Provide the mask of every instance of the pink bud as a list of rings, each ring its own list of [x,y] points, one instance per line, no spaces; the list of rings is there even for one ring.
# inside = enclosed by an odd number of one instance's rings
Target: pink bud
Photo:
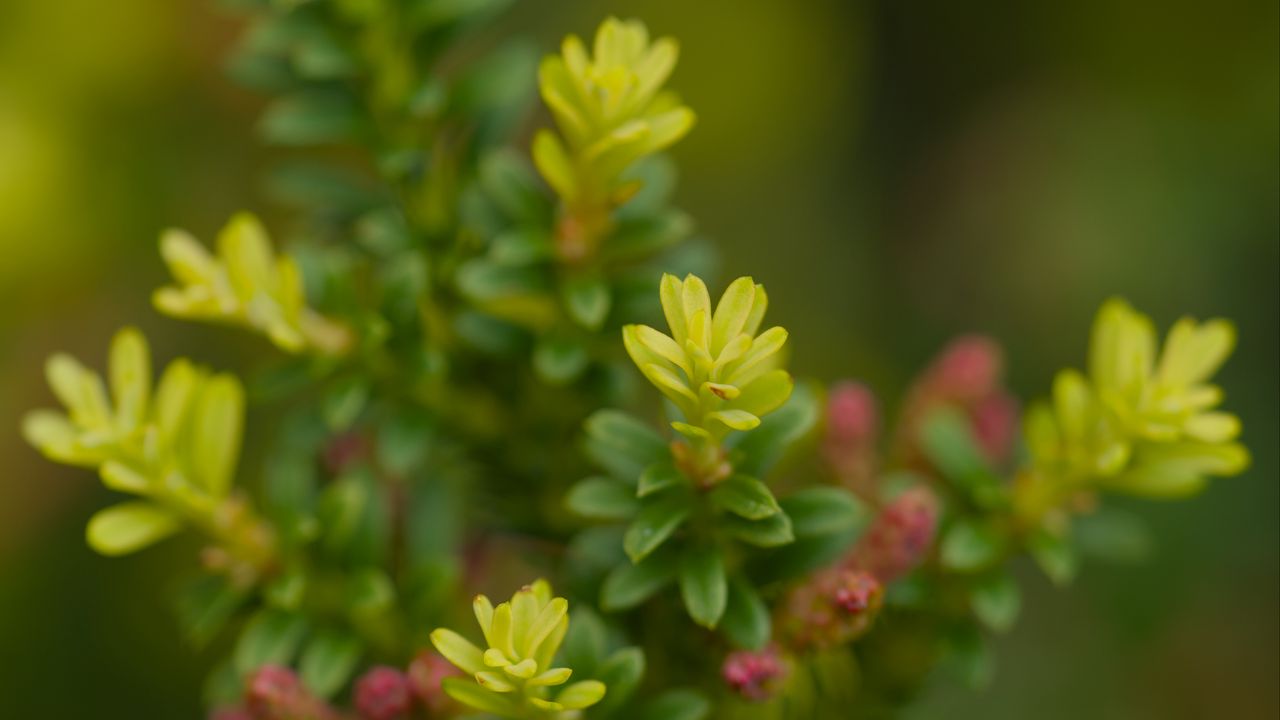
[[[878,431],[879,420],[875,396],[864,384],[844,380],[832,387],[829,395],[827,407],[827,437],[829,442],[842,443],[859,443],[874,438]]]
[[[972,409],[970,413],[973,431],[988,460],[998,465],[1003,464],[1009,459],[1019,425],[1019,410],[1016,400],[1010,395],[1002,391],[998,391],[979,401]]]
[[[722,676],[731,689],[745,699],[755,702],[764,701],[771,697],[785,674],[785,668],[774,646],[761,651],[738,651],[727,656],[722,667]]]
[[[1003,370],[1003,354],[998,344],[989,338],[977,335],[959,337],[949,343],[928,371],[929,383],[939,393],[947,398],[963,400],[983,397],[996,390]]]
[[[841,483],[867,497],[873,496],[877,461],[876,447],[879,435],[879,415],[874,394],[864,385],[853,382],[840,382],[831,389],[828,399],[826,414],[827,421],[822,450],[826,460]]]
[[[324,702],[309,693],[292,669],[273,665],[266,665],[254,672],[246,681],[246,706],[253,720],[332,720],[337,717],[336,712]]]
[[[938,500],[928,487],[920,485],[904,491],[881,509],[878,515],[854,548],[849,565],[869,572],[883,583],[889,583],[913,569],[927,553],[933,541],[938,517]]]
[[[836,587],[833,597],[834,602],[838,607],[851,616],[863,613],[870,609],[875,601],[877,593],[881,592],[881,586],[876,578],[865,572],[861,572],[846,576],[843,583]]]
[[[408,680],[410,689],[423,705],[434,713],[442,713],[449,705],[451,699],[443,693],[442,682],[444,678],[462,674],[459,670],[437,653],[427,650],[418,654],[408,667]]]
[[[291,669],[274,665],[267,665],[260,668],[251,675],[246,684],[246,704],[253,717],[267,720],[289,717],[305,693],[297,676]]]
[[[801,649],[819,649],[830,648],[853,641],[869,629],[883,603],[883,588],[881,583],[867,572],[837,566],[820,571],[788,594],[780,607],[779,627],[782,634],[794,647]]]
[[[355,684],[355,707],[360,716],[366,720],[393,720],[404,717],[410,709],[411,698],[408,680],[403,673],[391,667],[379,666],[367,671]]]

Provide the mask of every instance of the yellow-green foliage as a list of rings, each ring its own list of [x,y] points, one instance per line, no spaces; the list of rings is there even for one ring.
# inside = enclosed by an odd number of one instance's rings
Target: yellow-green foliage
[[[622,203],[636,189],[623,181],[622,173],[638,160],[672,145],[689,131],[696,118],[673,92],[661,88],[677,64],[678,44],[669,36],[651,42],[644,23],[610,18],[602,23],[595,36],[593,53],[589,55],[582,39],[570,34],[563,42],[561,56],[548,56],[540,66],[539,83],[542,96],[551,111],[562,136],[544,129],[534,139],[533,156],[540,173],[568,206],[587,206]]]
[[[1234,348],[1235,332],[1230,322],[1219,319],[1199,323],[1189,318],[1180,319],[1170,331],[1160,353],[1151,320],[1117,298],[1102,306],[1094,325],[1090,347],[1088,376],[1074,370],[1063,370],[1055,379],[1052,402],[1035,405],[1027,414],[1025,431],[1034,466],[1034,484],[1064,490],[1096,487],[1151,497],[1180,497],[1201,490],[1209,477],[1239,474],[1248,465],[1248,452],[1236,439],[1241,429],[1237,417],[1215,409],[1222,399],[1222,391],[1208,381]]]
[[[156,290],[153,303],[161,312],[177,318],[216,321],[246,326],[264,333],[281,349],[294,353],[312,350],[328,353],[341,353],[350,342],[346,329],[326,319],[307,307],[301,274],[294,260],[286,255],[275,253],[265,230],[256,217],[245,212],[233,217],[217,236],[217,257],[208,252],[193,236],[183,230],[169,230],[161,236],[160,251],[177,284]]]
[[[665,274],[660,285],[661,304],[672,334],[668,336],[646,325],[627,325],[622,332],[627,351],[641,372],[679,408],[685,419],[672,425],[684,435],[697,439],[721,439],[732,430],[749,430],[759,426],[761,417],[786,403],[794,384],[788,372],[776,367],[788,331],[776,326],[757,335],[769,301],[763,287],[748,277],[738,278],[725,290],[713,313],[705,282],[691,274],[683,281]]]
[[[508,718],[552,718],[593,705],[604,697],[606,689],[603,683],[593,680],[580,681],[552,693],[552,689],[564,685],[572,674],[571,667],[553,667],[553,660],[567,632],[569,623],[567,599],[553,597],[550,585],[544,580],[539,580],[515,593],[511,600],[495,607],[485,595],[477,596],[473,604],[475,615],[484,635],[486,649],[482,649],[451,630],[440,628],[431,633],[431,640],[441,654],[470,677],[445,679],[443,687],[451,697],[475,709]]]
[[[102,510],[90,521],[87,534],[90,545],[103,554],[118,555],[141,549],[179,530],[186,522],[202,522],[230,492],[241,443],[244,412],[244,391],[238,379],[229,374],[215,374],[181,358],[169,363],[153,392],[150,354],[145,338],[137,329],[127,328],[117,333],[110,348],[108,381],[65,354],[54,355],[45,366],[48,383],[66,410],[35,410],[26,416],[23,426],[25,438],[51,460],[97,469],[106,487],[144,498]]]

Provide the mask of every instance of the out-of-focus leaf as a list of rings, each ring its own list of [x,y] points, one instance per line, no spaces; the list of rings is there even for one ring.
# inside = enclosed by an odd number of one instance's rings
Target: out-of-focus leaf
[[[721,628],[732,643],[740,648],[758,650],[763,648],[771,636],[771,621],[768,608],[750,583],[740,578],[734,578],[730,584],[726,609],[721,622]]]
[[[981,507],[997,507],[1004,499],[1001,482],[991,471],[967,419],[956,408],[944,407],[931,413],[922,425],[920,439],[923,451],[944,476],[969,495],[971,499]]]
[[[182,522],[175,514],[150,502],[142,501],[132,501],[118,504],[97,512],[90,520],[86,529],[86,538],[90,546],[99,553],[110,556],[124,555],[145,548],[174,534],[182,528]]]
[[[835,533],[860,532],[869,520],[870,514],[861,501],[849,491],[842,488],[827,486],[817,486],[796,491],[780,502],[781,507],[791,519],[796,536],[802,538]]]
[[[308,689],[323,698],[332,697],[347,681],[355,669],[362,651],[360,640],[350,631],[327,629],[315,634],[307,643],[302,652],[299,665],[301,680]]]
[[[708,628],[715,628],[724,612],[728,597],[728,586],[723,559],[718,548],[712,545],[700,545],[684,553],[682,558],[679,578],[682,598],[689,614],[698,624]]]
[[[599,329],[608,315],[611,302],[610,290],[603,278],[597,275],[585,275],[567,280],[562,288],[563,297],[570,317],[582,327],[593,330]]]
[[[532,360],[534,369],[541,379],[553,385],[564,385],[579,377],[587,367],[590,360],[587,350],[580,342],[570,338],[544,337],[535,347]]]
[[[664,496],[643,506],[629,527],[624,538],[624,548],[633,562],[639,562],[668,540],[690,514],[691,510],[689,500],[682,496]]]
[[[978,619],[991,629],[1000,632],[1006,632],[1013,626],[1019,613],[1021,604],[1021,593],[1013,576],[1006,571],[1000,571],[981,578],[974,585],[971,592],[971,606]]]
[[[196,648],[203,648],[215,637],[238,608],[242,606],[246,598],[245,592],[232,584],[223,575],[202,575],[183,586],[176,599],[177,615],[185,636]]]
[[[328,427],[334,431],[342,431],[350,428],[364,409],[369,399],[369,386],[363,377],[351,376],[340,381],[327,392],[323,402],[322,413]]]
[[[575,608],[562,647],[562,661],[565,666],[573,668],[577,674],[588,677],[595,677],[597,667],[603,662],[606,643],[606,630],[598,615],[588,608]]]
[[[721,525],[734,537],[746,543],[760,547],[777,547],[793,542],[795,537],[791,521],[785,512],[779,512],[764,519],[752,521],[735,516],[726,516],[721,519]]]
[[[570,510],[584,517],[602,520],[623,520],[634,516],[639,509],[639,504],[630,488],[617,480],[600,477],[592,477],[579,482],[570,490],[566,497],[566,504]]]
[[[709,494],[712,504],[719,509],[749,520],[758,520],[772,516],[780,511],[779,504],[769,489],[758,479],[743,475],[733,475],[717,485]]]
[[[315,145],[351,139],[360,129],[362,120],[356,105],[350,97],[334,92],[310,91],[284,97],[272,103],[265,112],[260,123],[260,132],[267,142],[282,145]]]
[[[989,642],[973,624],[964,624],[953,629],[947,637],[945,662],[960,679],[968,686],[977,689],[985,687],[989,684],[994,672],[994,656]]]
[[[990,525],[975,520],[961,520],[954,524],[946,533],[941,544],[941,563],[947,569],[964,572],[976,570],[989,565],[999,560],[1004,548],[1002,538]]]
[[[675,689],[666,691],[647,704],[643,706],[639,714],[640,720],[702,720],[709,716],[712,707],[710,702],[696,691],[687,689]]]
[[[618,478],[627,481],[634,481],[652,464],[670,460],[670,453],[666,441],[651,428],[633,417],[619,411],[606,409],[598,411],[585,420],[585,452],[592,460]]]
[[[606,577],[601,590],[601,609],[611,612],[628,609],[639,604],[675,580],[679,567],[677,556],[674,552],[659,552],[634,565],[626,564],[619,565]]]
[[[1078,558],[1069,538],[1042,529],[1032,534],[1028,544],[1029,551],[1039,567],[1053,583],[1059,586],[1068,585],[1074,578],[1078,565]]]
[[[1144,560],[1151,554],[1152,542],[1149,532],[1139,517],[1116,508],[1104,506],[1092,513],[1077,518],[1073,527],[1073,534],[1079,549],[1082,553],[1113,563],[1133,564]]]
[[[736,469],[745,474],[760,477],[767,475],[768,470],[779,460],[788,447],[809,432],[816,422],[818,415],[818,404],[812,388],[802,383],[796,387],[785,405],[763,418],[761,425],[750,432],[742,434],[736,448],[741,457],[735,465]]]
[[[241,634],[232,655],[236,670],[243,675],[265,665],[289,665],[306,633],[307,625],[306,619],[300,615],[282,610],[267,608],[258,612],[249,620]]]
[[[613,652],[592,676],[606,684],[607,690],[606,696],[593,711],[605,714],[624,706],[632,696],[644,675],[645,669],[645,654],[639,647],[625,647]],[[577,622],[576,614],[573,622]]]

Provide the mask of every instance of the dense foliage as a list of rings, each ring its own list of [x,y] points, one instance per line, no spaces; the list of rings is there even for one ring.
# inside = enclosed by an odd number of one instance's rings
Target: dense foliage
[[[471,32],[501,10],[502,0],[338,0],[250,3],[251,18],[230,69],[239,80],[273,97],[260,124],[265,141],[292,149],[270,179],[277,199],[295,210],[283,253],[254,215],[235,214],[210,249],[185,231],[165,231],[159,247],[174,283],[154,292],[155,309],[174,318],[238,326],[263,335],[284,357],[250,382],[176,358],[153,384],[152,356],[140,332],[124,328],[111,344],[105,378],[63,354],[49,359],[48,382],[64,409],[31,412],[23,434],[50,459],[96,470],[107,487],[132,497],[89,520],[87,542],[107,556],[137,551],[184,530],[202,534],[208,545],[176,605],[184,634],[199,648],[230,632],[233,649],[209,678],[206,701],[217,718],[443,718],[479,712],[509,718],[878,717],[903,704],[938,665],[980,684],[991,669],[986,643],[1015,623],[1021,599],[1009,562],[1025,552],[1058,584],[1072,579],[1081,551],[1127,552],[1142,530],[1097,502],[1104,492],[1180,498],[1248,465],[1237,418],[1216,409],[1223,395],[1209,380],[1235,344],[1230,323],[1179,320],[1160,349],[1151,321],[1117,298],[1101,308],[1090,339],[1087,372],[1062,371],[1048,399],[1025,412],[1003,387],[1001,350],[987,338],[963,337],[944,350],[909,391],[888,434],[871,391],[856,383],[795,382],[785,368],[787,330],[764,323],[770,297],[751,277],[729,282],[716,302],[705,281],[713,256],[672,201],[676,174],[662,152],[693,129],[696,116],[667,86],[679,47],[636,21],[605,20],[589,46],[574,35],[542,62],[519,41],[488,48]],[[240,461],[247,404],[273,409],[283,422],[251,428],[272,446],[261,462]],[[536,87],[555,124],[520,142]],[[512,597],[496,606],[481,591]]]

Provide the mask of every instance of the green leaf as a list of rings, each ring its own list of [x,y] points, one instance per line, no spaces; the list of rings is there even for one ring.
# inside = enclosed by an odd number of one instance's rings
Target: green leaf
[[[735,646],[746,649],[755,650],[763,649],[771,637],[771,621],[768,608],[755,590],[747,581],[739,577],[733,579],[730,584],[727,604],[720,628]]]
[[[666,441],[650,427],[630,415],[614,410],[600,410],[589,417],[584,424],[586,435],[584,450],[590,459],[619,479],[630,482],[636,480],[646,468],[657,462],[670,460],[670,453]]]
[[[954,629],[946,639],[946,662],[955,674],[971,688],[979,689],[989,685],[994,671],[994,657],[989,643],[973,624],[967,623]]]
[[[564,385],[579,377],[587,367],[590,359],[586,347],[573,339],[566,338],[544,337],[539,341],[534,350],[532,361],[534,369],[539,378],[553,385]]]
[[[596,677],[596,669],[602,662],[606,644],[606,630],[599,616],[589,608],[575,607],[572,614],[572,618],[561,649],[563,665],[573,668],[575,672],[583,676]],[[613,692],[612,683],[609,692]]]
[[[358,376],[352,376],[339,381],[325,396],[322,407],[322,414],[327,425],[331,430],[337,432],[349,429],[354,423],[364,409],[369,399],[369,386],[366,380]]]
[[[760,547],[776,547],[792,543],[795,539],[791,519],[783,512],[779,512],[765,519],[752,521],[731,515],[722,517],[720,523],[732,536],[744,542]]]
[[[551,237],[543,228],[530,228],[522,227],[506,231],[494,239],[488,256],[495,262],[505,265],[527,265],[553,257],[554,247]]]
[[[264,593],[267,602],[274,607],[290,610],[297,610],[305,596],[307,581],[306,573],[299,567],[294,567],[286,570],[268,583],[265,588]]]
[[[861,501],[852,493],[842,488],[830,486],[819,486],[799,490],[780,501],[781,507],[791,519],[795,534],[800,538],[846,532],[860,532],[870,519],[870,514]]]
[[[527,220],[536,226],[545,214],[546,201],[530,168],[516,152],[505,149],[488,154],[480,163],[479,180],[484,192],[502,211],[509,218],[515,220]]]
[[[944,407],[934,411],[925,419],[920,432],[921,447],[924,453],[946,478],[952,481],[982,507],[994,507],[1003,501],[1003,490],[998,478],[991,472],[984,454],[973,434],[969,420],[956,408]]]
[[[687,497],[662,497],[644,506],[629,527],[624,537],[624,549],[633,562],[639,562],[664,543],[687,518],[692,510]]]
[[[1150,534],[1140,518],[1119,509],[1104,506],[1092,513],[1079,517],[1074,524],[1074,535],[1079,550],[1083,553],[1112,563],[1133,564],[1143,561],[1150,555],[1152,546]]]
[[[976,570],[996,562],[1003,551],[1003,540],[990,525],[972,520],[960,520],[948,530],[941,544],[941,564],[947,569],[964,572]]]
[[[178,532],[183,527],[180,518],[166,509],[146,501],[135,501],[122,503],[97,512],[90,520],[86,529],[86,540],[92,548],[103,555],[114,556],[124,555],[145,548]]]
[[[672,211],[656,216],[628,218],[619,223],[618,228],[603,246],[601,252],[606,259],[612,261],[644,258],[673,245],[688,237],[692,229],[692,221],[688,216],[678,211]]]
[[[1029,552],[1040,568],[1052,582],[1060,587],[1068,585],[1073,580],[1077,570],[1078,558],[1069,538],[1040,529],[1031,536],[1028,543]]]
[[[611,304],[611,292],[603,278],[597,275],[586,275],[567,280],[562,289],[564,301],[570,317],[582,327],[592,330],[599,329],[608,315]]]
[[[758,479],[743,475],[734,475],[719,484],[710,494],[711,503],[720,510],[750,520],[760,520],[778,513],[780,508],[771,491]]]
[[[479,685],[473,678],[447,677],[442,682],[442,687],[448,696],[470,708],[508,718],[521,717],[523,713],[521,705],[511,697],[488,690]]]
[[[284,97],[269,105],[260,122],[259,130],[265,141],[274,144],[296,146],[329,143],[351,138],[359,129],[361,120],[354,102],[342,93],[319,91],[311,91]]]
[[[715,628],[726,608],[728,592],[724,563],[719,548],[712,545],[701,545],[685,553],[682,559],[679,579],[682,598],[689,614],[698,624],[708,628]]]
[[[812,572],[836,562],[851,548],[858,537],[858,531],[845,531],[797,538],[795,541],[752,559],[750,576],[759,585],[791,579]]]
[[[644,706],[639,715],[640,720],[702,720],[709,716],[712,708],[711,703],[696,691],[688,689],[676,689],[664,692],[651,702]]]
[[[592,477],[579,482],[570,490],[566,498],[566,505],[573,512],[584,517],[601,520],[622,520],[634,517],[640,506],[633,494],[627,486],[616,480],[600,477]]]
[[[645,654],[639,647],[625,647],[616,651],[607,658],[594,676],[606,685],[607,693],[595,712],[606,715],[611,711],[625,705],[638,686],[645,672]],[[577,666],[568,665],[578,671]],[[574,621],[577,622],[576,611]]]
[[[788,447],[805,435],[813,428],[819,415],[817,402],[813,389],[806,384],[795,388],[787,402],[779,409],[764,417],[760,425],[750,432],[740,436],[741,440],[737,442],[736,449],[740,457],[735,463],[735,468],[744,474],[760,477],[766,475],[768,470],[780,459]]]
[[[247,597],[245,592],[234,585],[221,575],[202,575],[185,585],[177,596],[175,606],[180,625],[186,638],[197,648],[203,648],[213,639],[239,607],[243,605]]]
[[[299,666],[302,681],[308,689],[323,698],[330,698],[346,683],[355,669],[362,651],[360,640],[349,631],[327,630],[318,633],[308,642],[302,653]]]
[[[233,653],[233,660],[236,670],[243,675],[265,665],[288,665],[294,656],[306,632],[307,623],[304,617],[290,612],[268,608],[258,612],[249,620],[241,634]]]
[[[1019,613],[1021,602],[1020,590],[1013,576],[1009,572],[1001,571],[982,578],[973,586],[971,593],[971,606],[977,618],[990,628],[998,632],[1005,632],[1011,629]]]
[[[346,592],[346,606],[355,617],[376,618],[386,612],[394,605],[396,596],[396,586],[385,571],[378,567],[367,567],[351,572],[348,578]]]
[[[684,474],[670,462],[661,462],[650,466],[641,474],[637,487],[636,496],[642,498],[672,487],[687,485],[688,481]]]
[[[601,590],[601,609],[611,612],[628,609],[641,603],[676,579],[678,565],[675,554],[670,552],[659,552],[634,565],[624,564],[617,567],[606,577]]]
[[[534,267],[503,265],[485,258],[475,258],[465,262],[457,269],[456,280],[459,290],[470,299],[476,301],[484,301],[543,293],[547,288],[546,278]]]

